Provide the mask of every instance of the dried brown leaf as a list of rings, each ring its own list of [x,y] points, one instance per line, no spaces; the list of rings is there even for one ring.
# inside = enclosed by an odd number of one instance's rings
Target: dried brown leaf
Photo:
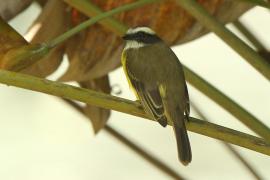
[[[40,43],[48,41],[54,38],[63,33],[68,29],[69,25],[69,15],[66,9],[66,4],[61,1],[49,0],[46,4],[38,18],[37,18],[28,32],[30,33],[34,31],[36,27],[40,27],[33,38],[31,43]],[[64,45],[60,45],[62,46],[57,47],[50,52],[47,56],[43,58],[39,61],[28,68],[22,71],[22,72],[33,75],[41,77],[46,77],[52,73],[58,68],[62,61],[64,52]]]
[[[48,49],[42,45],[41,44],[29,45],[25,39],[10,26],[2,19],[0,19],[0,68],[9,70],[18,71],[27,66],[33,63],[47,52],[48,52]]]
[[[89,105],[87,105],[84,109],[85,114],[89,117],[92,123],[93,127],[95,133],[97,133],[105,126],[107,121],[108,121],[110,114],[110,110],[105,109]],[[85,82],[81,82],[80,84],[82,87],[98,91],[102,92],[107,93],[109,94],[111,90],[109,83],[109,79],[107,75],[106,76],[93,80]]]
[[[0,17],[0,62],[1,64],[1,60],[5,54],[5,53],[14,48],[19,48],[17,47],[23,46],[28,44],[26,40],[17,32],[7,23]]]
[[[69,68],[65,74],[59,79],[62,81],[69,81],[74,80],[74,77],[76,77],[76,81],[83,81],[87,79],[94,79],[105,75],[109,71],[119,66],[120,61],[116,58],[114,58],[108,62],[108,59],[111,59],[116,51],[121,52],[121,49],[114,49],[115,47],[119,47],[122,43],[120,39],[114,34],[113,34],[108,30],[103,31],[103,27],[97,24],[87,32],[84,32],[70,40],[68,44],[67,43],[67,48],[66,53],[67,53],[70,64]],[[92,49],[90,47],[96,47]],[[103,46],[100,45],[103,44]]]
[[[1,58],[0,67],[2,69],[4,69],[14,71],[20,71],[25,68],[31,65],[36,62],[43,57],[49,52],[49,49],[43,44],[34,44],[32,45],[28,45],[22,46],[18,48],[14,48],[10,50]]]

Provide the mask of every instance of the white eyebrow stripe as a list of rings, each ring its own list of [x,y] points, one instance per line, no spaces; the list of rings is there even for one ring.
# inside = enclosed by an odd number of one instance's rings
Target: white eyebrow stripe
[[[125,48],[124,46],[124,50],[131,49],[136,49],[146,46],[146,44],[141,42],[138,42],[134,40],[128,40],[126,43]]]
[[[132,29],[132,28],[127,31],[127,34],[134,34],[138,32],[145,32],[145,33],[153,35],[156,34],[153,30],[147,27],[139,27]]]

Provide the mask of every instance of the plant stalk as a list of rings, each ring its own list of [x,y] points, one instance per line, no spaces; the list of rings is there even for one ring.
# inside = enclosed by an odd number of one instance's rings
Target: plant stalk
[[[144,112],[142,107],[139,103],[102,93],[61,83],[39,78],[20,73],[12,72],[4,70],[0,70],[0,83],[40,92],[64,98],[68,99],[75,100],[99,107],[105,108],[141,117],[152,120]],[[186,124],[188,130],[207,136],[221,140],[256,151],[270,156],[270,143],[268,143],[261,138],[250,135],[237,131],[207,122],[191,117],[189,122]]]
[[[92,25],[104,19],[120,13],[126,11],[134,9],[154,2],[158,2],[160,0],[140,0],[132,3],[121,6],[93,17],[78,25],[73,28],[62,34],[56,38],[49,42],[48,41],[48,46],[50,47],[54,47],[60,44],[74,35],[85,29],[91,25]]]
[[[221,106],[225,109],[244,124],[250,129],[262,137],[266,139],[266,141],[270,142],[270,131],[268,127],[254,116],[234,101],[216,88],[205,80],[199,76],[187,67],[183,65],[186,80],[193,86],[199,90],[215,102]]]
[[[255,169],[240,153],[231,145],[227,143],[223,142],[221,144],[239,161],[250,173],[255,179],[259,180],[263,179]],[[206,117],[206,116],[201,110],[198,106],[191,102],[191,106],[198,115],[204,120],[209,122],[209,118]]]
[[[252,66],[267,79],[270,80],[270,64],[255,51],[251,48],[244,42],[234,34],[226,28],[223,24],[218,21],[212,16],[201,6],[194,0],[176,0],[177,3],[189,13],[194,17],[207,28],[212,31],[217,35],[233,49],[241,56]]]

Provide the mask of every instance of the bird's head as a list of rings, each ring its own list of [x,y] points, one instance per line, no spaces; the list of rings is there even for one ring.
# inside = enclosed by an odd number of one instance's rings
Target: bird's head
[[[161,41],[161,40],[156,34],[153,30],[148,27],[138,27],[134,28],[130,28],[122,38],[126,41],[126,47],[128,46],[132,46],[132,48],[138,48],[147,45],[153,44]]]

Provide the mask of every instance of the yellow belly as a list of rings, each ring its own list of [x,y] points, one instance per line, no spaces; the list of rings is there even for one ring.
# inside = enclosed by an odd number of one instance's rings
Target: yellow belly
[[[123,50],[122,54],[121,59],[122,66],[125,73],[125,75],[127,79],[130,89],[132,89],[132,90],[134,93],[137,99],[139,100],[139,97],[136,90],[133,86],[131,82],[130,78],[127,72],[126,61],[127,61],[126,56],[126,54]]]

